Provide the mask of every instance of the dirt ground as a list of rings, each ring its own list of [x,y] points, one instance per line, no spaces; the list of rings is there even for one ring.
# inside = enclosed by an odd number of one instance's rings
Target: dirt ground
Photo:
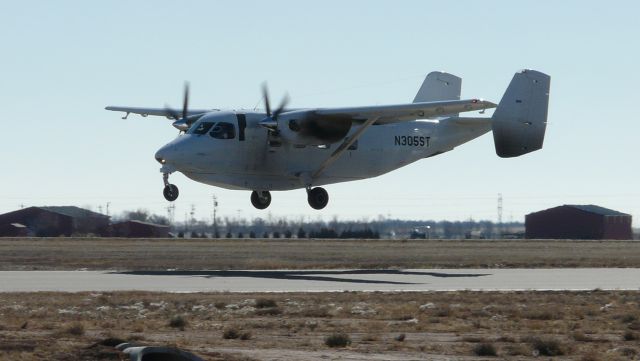
[[[80,269],[103,270],[228,269],[286,269],[379,268],[451,268],[578,267],[640,267],[640,241],[602,241],[474,240],[379,240],[215,239],[118,239],[84,238],[0,238],[0,270],[71,270]]]
[[[0,293],[0,360],[119,360],[120,356],[111,345],[125,340],[145,345],[169,345],[192,352],[208,360],[426,360],[477,360],[494,358],[526,360],[552,356],[556,359],[585,360],[631,360],[640,358],[640,292],[615,292],[595,290],[590,292],[439,292],[417,293],[320,293],[244,294],[222,293],[180,294],[128,292],[106,293]]]

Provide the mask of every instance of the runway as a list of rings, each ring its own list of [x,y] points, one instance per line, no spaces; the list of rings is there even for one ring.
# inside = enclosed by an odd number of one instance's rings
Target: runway
[[[592,290],[598,288],[605,290],[640,290],[640,268],[597,268],[565,269],[422,269],[400,270],[271,270],[187,271],[0,271],[0,292],[24,292],[47,291],[77,292],[86,291],[125,291],[132,290],[166,292],[315,292],[338,291],[441,291],[464,290],[501,291],[516,290]]]

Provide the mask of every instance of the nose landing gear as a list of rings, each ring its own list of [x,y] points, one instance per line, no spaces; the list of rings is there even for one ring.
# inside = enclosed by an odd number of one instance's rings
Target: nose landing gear
[[[163,194],[166,200],[171,202],[175,201],[178,197],[179,196],[179,192],[178,187],[174,185],[169,183],[168,180],[169,175],[168,173],[164,173],[163,175],[163,179],[165,186],[163,190]]]
[[[318,210],[325,208],[329,200],[329,196],[327,192],[323,187],[317,187],[312,189],[307,189],[308,197],[308,202],[311,207]]]
[[[254,207],[258,209],[265,209],[270,205],[271,201],[271,196],[269,191],[253,191],[251,194],[251,202]]]

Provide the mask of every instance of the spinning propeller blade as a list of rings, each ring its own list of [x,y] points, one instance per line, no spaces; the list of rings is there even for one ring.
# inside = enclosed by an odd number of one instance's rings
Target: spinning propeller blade
[[[271,117],[270,103],[269,100],[267,84],[265,83],[262,84],[262,89],[265,106],[267,117]]]

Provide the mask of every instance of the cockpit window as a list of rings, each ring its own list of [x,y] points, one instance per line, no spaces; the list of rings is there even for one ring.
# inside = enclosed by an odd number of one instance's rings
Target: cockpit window
[[[193,128],[192,134],[202,135],[205,134],[210,130],[214,123],[210,122],[202,122]]]
[[[231,139],[235,138],[235,128],[233,124],[224,122],[218,122],[213,128],[210,133],[209,133],[211,137],[218,139]]]

